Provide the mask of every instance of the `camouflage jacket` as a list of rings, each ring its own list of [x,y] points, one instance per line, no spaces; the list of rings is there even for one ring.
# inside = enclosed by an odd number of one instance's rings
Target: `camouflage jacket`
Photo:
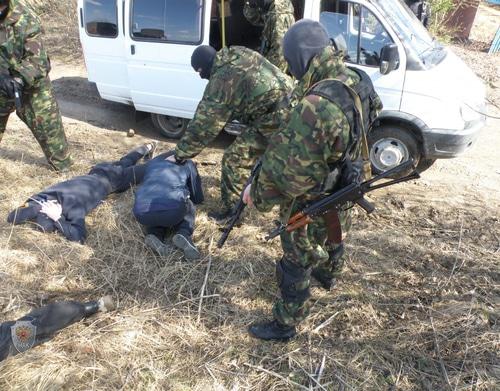
[[[267,12],[263,12],[260,8],[252,8],[246,3],[243,11],[246,18],[250,23],[256,26],[263,26],[262,39],[263,50],[262,53],[268,60],[284,72],[287,70],[287,64],[283,56],[282,41],[284,36],[287,31],[295,22],[293,5],[290,0],[274,0]]]
[[[255,128],[266,137],[276,132],[280,126],[281,114],[288,105],[288,97],[293,88],[292,80],[258,53],[243,47],[234,46],[219,51],[216,56],[209,81],[193,118],[190,122],[185,134],[176,146],[176,156],[183,159],[190,159],[200,153],[210,142],[214,140],[227,123],[234,120]]]
[[[8,72],[13,76],[22,78],[26,87],[30,87],[35,85],[39,79],[45,78],[50,70],[50,62],[41,42],[42,29],[39,20],[33,12],[19,0],[10,0],[10,10],[5,19],[0,24],[0,72],[4,73]]]
[[[330,165],[341,159],[350,142],[350,125],[345,115],[338,106],[325,98],[314,95],[307,95],[307,91],[319,81],[331,78],[341,79],[348,85],[353,85],[359,81],[359,76],[344,66],[342,55],[328,47],[312,60],[308,71],[300,81],[293,93],[300,102],[291,110],[289,122],[283,130],[273,136],[263,157],[261,171],[253,183],[251,195],[256,207],[262,211],[268,211],[276,204],[289,205],[294,198],[303,201],[317,197],[321,192],[322,185],[330,171]]]

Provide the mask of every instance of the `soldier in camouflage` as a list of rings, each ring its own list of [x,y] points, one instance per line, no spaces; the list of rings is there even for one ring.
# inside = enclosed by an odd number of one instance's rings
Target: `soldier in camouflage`
[[[32,11],[25,6],[20,0],[0,0],[0,142],[10,114],[16,109],[18,115],[31,130],[39,143],[50,165],[57,170],[67,169],[71,164],[70,154],[58,106],[48,76],[50,69],[50,63],[41,41],[42,30],[39,21]],[[19,94],[16,108],[16,90]]]
[[[283,56],[282,43],[283,38],[286,32],[295,21],[294,14],[294,8],[290,0],[248,0],[245,4],[243,12],[247,20],[252,24],[256,26],[263,26],[261,41],[261,54],[265,57],[272,63],[284,72],[287,72],[287,64]]]
[[[269,137],[278,130],[280,123],[288,112],[288,97],[293,87],[292,80],[258,53],[247,48],[235,46],[221,49],[218,53],[212,47],[203,45],[197,48],[192,55],[192,65],[202,78],[209,80],[202,99],[198,106],[194,117],[190,122],[185,134],[176,146],[174,159],[179,162],[195,157],[217,136],[227,123],[236,120],[248,126],[225,151],[222,160],[221,186],[222,210],[218,213],[212,213],[211,216],[220,219],[227,217],[240,194],[254,164],[266,149]]]
[[[281,221],[287,221],[289,217],[301,209],[311,200],[323,194],[323,185],[333,166],[338,163],[348,148],[352,135],[350,123],[340,107],[327,98],[307,93],[315,84],[326,79],[339,79],[351,87],[361,80],[358,75],[344,65],[342,53],[336,51],[330,46],[327,31],[317,22],[304,20],[295,24],[286,34],[284,40],[284,53],[291,73],[300,81],[294,93],[301,101],[292,110],[289,121],[282,131],[274,135],[262,160],[262,169],[252,185],[245,190],[244,201],[262,211],[268,211],[275,205],[280,205]],[[261,339],[287,340],[296,334],[295,326],[309,314],[309,290],[311,273],[327,288],[338,271],[343,249],[342,243],[328,249],[328,222],[324,219],[318,219],[307,226],[290,233],[285,232],[280,236],[284,255],[277,265],[276,272],[282,298],[273,307],[274,321],[254,325],[249,328],[250,334]],[[350,226],[350,217],[347,211],[339,218],[344,235]]]

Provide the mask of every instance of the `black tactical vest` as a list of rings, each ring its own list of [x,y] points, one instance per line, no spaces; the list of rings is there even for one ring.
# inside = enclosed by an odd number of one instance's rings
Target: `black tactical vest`
[[[348,67],[359,76],[360,80],[350,88],[339,79],[326,79],[319,82],[310,89],[306,95],[315,95],[323,97],[338,106],[347,118],[350,126],[350,138],[349,143],[340,160],[330,165],[330,173],[321,186],[323,192],[330,192],[355,181],[369,180],[371,173],[366,135],[378,114],[377,109],[377,95],[370,77],[363,71],[355,68]],[[352,94],[352,91],[360,97],[361,113],[359,112]],[[357,151],[361,151],[361,156],[357,156]],[[354,162],[350,159],[354,157]]]
[[[348,88],[341,80],[333,79],[327,79],[319,82],[310,89],[306,95],[316,95],[327,99],[339,107],[346,117],[350,125],[351,135],[351,139],[346,152],[352,152],[353,150],[361,140],[361,134],[362,130],[359,122],[361,118],[358,112],[351,93]],[[370,77],[362,70],[352,67],[347,67],[356,73],[361,80],[350,88],[360,97],[362,109],[362,115],[365,132],[369,130],[371,125],[377,116],[377,110],[376,103],[377,95]]]

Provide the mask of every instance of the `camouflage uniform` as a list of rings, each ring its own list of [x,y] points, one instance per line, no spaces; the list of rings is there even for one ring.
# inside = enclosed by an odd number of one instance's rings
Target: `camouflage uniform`
[[[318,82],[328,78],[342,79],[348,86],[359,82],[359,76],[345,67],[341,56],[330,47],[326,47],[320,54],[313,58],[308,71],[300,81],[293,95],[301,101],[293,108],[288,124],[281,132],[274,135],[264,156],[261,172],[253,184],[251,193],[255,206],[262,211],[268,211],[275,205],[280,205],[282,221],[286,221],[290,216],[301,209],[311,200],[321,195],[321,186],[331,170],[329,166],[339,161],[349,145],[351,129],[348,120],[339,107],[327,99],[316,95],[306,95],[307,90]],[[330,277],[339,272],[341,265],[333,264],[330,254],[333,248],[329,248],[327,242],[328,235],[325,221],[320,218],[307,226],[290,233],[285,232],[280,236],[284,255],[277,265],[277,276],[282,298],[275,305],[273,310],[275,318],[282,324],[289,326],[297,324],[307,316],[309,308],[308,298],[311,272],[314,268]],[[350,225],[350,212],[343,212],[340,217],[343,233],[347,232]]]
[[[229,209],[233,206],[247,179],[251,168],[264,152],[268,144],[268,137],[277,131],[281,121],[288,109],[288,95],[293,87],[292,80],[259,54],[247,48],[235,46],[230,48],[225,48],[217,53],[212,69],[209,82],[194,117],[189,123],[186,133],[177,145],[175,155],[181,159],[191,159],[202,151],[220,132],[228,122],[235,120],[247,125],[247,129],[225,150],[222,162],[221,185],[221,197],[225,208]]]
[[[260,8],[251,8],[248,3],[245,4],[243,12],[247,20],[252,24],[256,26],[263,26],[262,38],[262,55],[268,59],[272,63],[284,72],[286,72],[288,67],[283,55],[282,44],[283,37],[292,24],[295,22],[293,5],[290,0],[274,0],[267,12],[263,12]]]
[[[5,19],[0,22],[0,73],[21,78],[24,84],[22,97],[23,107],[17,114],[32,131],[40,145],[49,163],[56,169],[63,169],[68,167],[71,163],[70,153],[57,103],[48,76],[50,69],[50,62],[41,42],[41,36],[42,32],[39,21],[32,11],[18,0],[10,0],[10,10]],[[6,127],[8,117],[15,109],[14,101],[0,93],[0,142]]]

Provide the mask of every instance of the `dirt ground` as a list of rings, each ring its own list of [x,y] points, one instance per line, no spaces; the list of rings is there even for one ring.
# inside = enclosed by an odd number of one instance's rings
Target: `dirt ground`
[[[267,317],[277,293],[274,278],[274,262],[281,255],[278,240],[267,244],[262,238],[272,225],[275,214],[260,215],[251,210],[244,227],[236,229],[223,250],[214,248],[220,233],[206,214],[217,207],[221,154],[231,138],[223,135],[198,158],[208,201],[199,208],[195,240],[205,256],[199,263],[186,263],[177,251],[162,259],[144,248],[142,231],[131,214],[133,191],[111,197],[87,217],[89,236],[85,245],[70,243],[58,236],[40,233],[25,225],[14,227],[4,222],[8,212],[25,201],[28,196],[55,182],[84,173],[96,162],[118,158],[130,148],[152,139],[160,140],[160,150],[173,148],[174,143],[160,137],[149,120],[136,123],[131,108],[100,100],[95,87],[88,83],[82,60],[67,62],[58,57],[51,75],[76,163],[72,172],[64,174],[51,173],[30,131],[13,115],[0,148],[0,303],[0,321],[13,319],[44,303],[64,299],[87,300],[111,293],[118,301],[118,310],[91,318],[62,331],[54,340],[0,364],[0,389],[51,390],[157,390],[498,390],[500,382],[499,338],[500,296],[500,120],[490,120],[473,148],[458,158],[438,161],[417,181],[397,186],[371,196],[378,209],[371,217],[358,212],[347,247],[348,255],[344,276],[332,293],[313,287],[314,306],[310,317],[299,328],[299,336],[287,344],[262,342],[250,338],[245,331],[248,324]],[[491,56],[484,52],[500,17],[500,10],[482,6],[470,42],[453,47],[489,86],[490,114],[500,116],[500,55]],[[135,129],[136,137],[126,137],[126,130]]]

